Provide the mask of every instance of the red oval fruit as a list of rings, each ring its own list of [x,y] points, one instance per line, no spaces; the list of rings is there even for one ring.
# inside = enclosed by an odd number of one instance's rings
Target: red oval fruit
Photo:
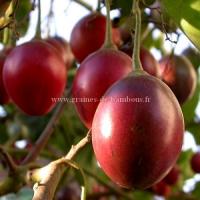
[[[106,17],[98,13],[93,13],[86,16],[79,21],[75,26],[72,31],[70,41],[70,45],[73,53],[78,62],[80,63],[90,54],[94,52],[100,48],[103,44],[105,39],[106,27]],[[113,41],[118,44],[119,42],[119,36],[120,34],[115,30],[113,33]]]
[[[125,188],[138,188],[142,189],[150,187],[160,181],[169,171],[174,165],[181,151],[182,144],[183,140],[184,124],[182,112],[177,100],[171,90],[160,80],[141,71],[136,71],[135,74],[128,77],[117,82],[108,89],[104,96],[105,101],[101,101],[95,113],[92,125],[92,143],[97,160],[104,171],[112,181]]]
[[[152,191],[157,195],[167,197],[171,194],[171,187],[164,182],[162,181],[158,183],[153,186],[152,187]]]
[[[56,50],[59,56],[61,56],[64,62],[66,62],[66,53],[64,48],[62,44],[59,43],[61,42],[59,42],[54,38],[48,38],[44,40],[44,41],[53,46]]]
[[[56,36],[53,38],[61,44],[59,45],[62,45],[64,49],[65,55],[65,63],[68,69],[71,67],[74,60],[74,56],[71,50],[71,48],[68,42],[64,39],[58,36]]]
[[[21,110],[30,115],[43,115],[51,110],[55,103],[51,98],[56,98],[61,96],[64,90],[66,83],[66,69],[64,63],[60,57],[58,57],[56,50],[46,43],[41,41],[31,41],[14,48],[8,56],[5,62],[3,70],[3,80],[7,91],[9,95],[13,101]]]
[[[178,100],[180,104],[182,104],[193,96],[196,86],[197,80],[196,73],[191,63],[186,57],[174,55],[170,55],[172,56],[167,56],[161,59],[159,63],[159,65],[160,75],[163,81],[171,88]]]
[[[196,173],[200,173],[200,152],[198,152],[194,154],[191,159],[191,166],[192,170]]]
[[[115,82],[120,79],[124,77],[130,72],[132,71],[132,62],[129,56],[128,56],[122,52],[116,50],[108,49],[102,49],[97,51],[86,58],[81,64],[78,70],[73,83],[72,91],[72,95],[75,99],[75,105],[81,119],[85,125],[89,128],[91,128],[93,117],[97,107],[100,99],[109,87]],[[82,102],[86,100],[88,102]]]
[[[158,63],[151,53],[146,49],[142,47],[140,51],[140,58],[143,69],[148,73],[154,76],[158,76]],[[125,45],[120,48],[121,52],[122,51],[131,57],[132,57],[133,51],[133,46],[128,44]]]
[[[175,165],[163,180],[163,181],[169,185],[175,185],[178,181],[180,174],[180,170],[178,166],[176,165]]]
[[[3,66],[6,58],[6,54],[5,51],[1,51],[0,54],[0,103],[1,105],[6,104],[10,101],[10,99],[5,89],[5,87],[3,81],[2,72],[3,74]]]

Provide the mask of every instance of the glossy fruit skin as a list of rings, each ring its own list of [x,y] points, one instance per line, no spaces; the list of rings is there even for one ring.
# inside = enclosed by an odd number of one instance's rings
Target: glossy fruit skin
[[[105,16],[95,12],[88,15],[81,19],[75,26],[72,31],[70,41],[70,45],[73,53],[77,61],[80,63],[90,54],[94,52],[100,48],[103,44],[105,39],[106,25],[106,18]],[[114,30],[113,33],[113,42],[116,44],[120,43],[119,39],[120,35],[119,31]]]
[[[55,50],[55,49],[46,43],[41,41],[31,41],[16,47],[11,52],[8,56],[5,62],[3,70],[3,80],[7,91],[12,100],[21,110],[27,114],[36,116],[43,115],[47,113],[52,109],[55,104],[51,98],[55,97],[60,97],[64,90],[66,83],[66,69],[64,63],[60,57],[59,58]]]
[[[116,50],[108,49],[102,49],[97,51],[89,56],[83,61],[78,69],[77,73],[74,80],[72,88],[72,96],[75,98],[88,98],[92,99],[92,102],[85,102],[75,101],[75,105],[81,119],[86,126],[86,127],[91,128],[93,117],[97,107],[100,99],[104,94],[109,87],[115,82],[129,74],[132,70],[132,63],[131,59],[127,55],[122,52]]]
[[[5,89],[5,87],[3,81],[2,72],[3,74],[3,67],[6,57],[6,53],[4,50],[0,52],[0,104],[3,105],[9,103],[10,99]]]
[[[44,41],[53,46],[56,50],[58,54],[59,57],[60,55],[65,63],[66,60],[66,55],[65,50],[62,44],[59,43],[61,42],[59,42],[54,38],[48,38],[44,40]]]
[[[196,87],[197,81],[197,76],[195,71],[194,68],[191,63],[186,57],[182,56],[172,55],[174,56],[167,56],[163,58],[159,61],[159,65],[160,75],[163,81],[171,88],[178,100],[180,104],[182,104],[193,96]]]
[[[171,187],[164,182],[162,181],[156,184],[152,187],[152,191],[157,195],[167,197],[171,194]]]
[[[67,68],[69,69],[72,65],[74,61],[74,56],[71,50],[71,48],[69,44],[66,40],[61,37],[57,36],[53,37],[56,41],[60,43],[60,45],[62,45],[64,49],[65,55],[65,63]]]
[[[174,165],[181,151],[184,129],[184,122],[182,112],[177,100],[168,86],[158,79],[145,73],[139,71],[117,82],[108,89],[104,96],[105,101],[101,101],[95,113],[92,125],[92,142],[96,158],[103,170],[113,182],[125,188],[134,188],[145,189],[155,184],[165,177]],[[133,102],[126,100],[127,96],[129,99],[133,98]],[[125,99],[120,101],[121,97]]]
[[[158,76],[158,63],[151,53],[146,49],[143,46],[140,51],[140,58],[143,69],[145,71],[151,75],[156,76]],[[133,46],[128,44],[123,46],[119,49],[122,51],[131,57],[132,57],[133,51]]]
[[[163,180],[163,181],[169,185],[174,185],[178,182],[180,175],[180,170],[178,166],[176,165],[175,165]]]
[[[196,173],[200,173],[200,152],[198,152],[194,154],[191,159],[191,166],[192,170]]]

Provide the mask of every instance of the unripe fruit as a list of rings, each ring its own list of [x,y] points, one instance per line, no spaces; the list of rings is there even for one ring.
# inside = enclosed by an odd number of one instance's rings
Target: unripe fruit
[[[194,154],[191,159],[191,166],[192,170],[196,173],[200,173],[200,152],[198,152]]]
[[[170,55],[172,56],[167,56],[161,59],[159,63],[159,65],[160,75],[163,81],[171,88],[178,100],[180,104],[183,104],[186,100],[190,99],[193,95],[196,87],[197,79],[196,73],[192,65],[188,59],[186,57],[174,55]]]
[[[163,181],[169,185],[175,185],[178,181],[180,174],[180,170],[178,166],[176,165],[175,165],[163,180]]]
[[[106,17],[98,13],[93,13],[86,16],[79,21],[75,26],[72,31],[70,41],[70,45],[73,53],[78,62],[80,63],[90,54],[94,52],[100,48],[103,44],[105,39],[106,27]],[[116,45],[120,43],[119,39],[120,35],[118,31],[114,30],[112,36],[113,34],[113,41]]]
[[[81,64],[78,70],[73,83],[72,92],[72,96],[78,100],[75,101],[75,105],[81,119],[85,125],[89,128],[91,128],[93,117],[97,107],[101,98],[109,87],[115,82],[124,77],[130,72],[132,71],[132,62],[129,56],[128,56],[122,52],[116,50],[108,49],[102,49],[87,57]],[[83,101],[85,97],[85,102]]]
[[[165,177],[174,165],[181,151],[183,141],[184,123],[182,112],[179,104],[173,93],[168,86],[158,79],[152,76],[148,75],[142,71],[136,71],[131,75],[117,82],[110,87],[104,95],[104,101],[101,101],[95,113],[92,125],[92,143],[97,160],[103,170],[114,183],[126,188],[137,188],[142,189],[147,188],[155,184]]]
[[[149,74],[154,76],[158,76],[158,63],[151,53],[146,49],[142,47],[140,51],[140,58],[142,66],[144,71],[148,72]],[[119,49],[122,51],[131,57],[132,57],[133,53],[133,46],[128,44],[123,46]]]
[[[12,100],[21,110],[30,115],[43,115],[49,112],[53,107],[55,103],[52,100],[52,98],[57,98],[61,96],[64,90],[66,83],[66,69],[63,60],[59,57],[58,57],[57,53],[53,47],[46,43],[41,41],[31,41],[16,47],[11,52],[8,56],[5,62],[3,70],[3,80],[7,91]]]

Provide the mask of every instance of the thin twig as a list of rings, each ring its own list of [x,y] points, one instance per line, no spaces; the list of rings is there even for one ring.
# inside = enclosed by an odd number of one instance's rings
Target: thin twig
[[[42,168],[31,171],[28,176],[30,180],[37,182],[34,187],[34,195],[32,200],[52,200],[54,196],[55,191],[59,182],[63,175],[66,169],[66,163],[62,162],[65,160],[70,160],[74,158],[77,153],[91,141],[91,134],[89,130],[87,134],[81,141],[79,141],[76,145],[72,146],[70,150],[66,156],[50,163],[44,167]]]
[[[3,149],[4,148],[0,146],[0,156],[1,154],[3,158],[6,163],[7,167],[8,167],[9,173],[12,173],[16,171],[17,167],[17,166],[14,162],[10,155]]]
[[[25,165],[26,164],[31,162],[35,160],[47,143],[54,130],[56,124],[57,124],[60,117],[63,111],[66,104],[66,102],[60,102],[53,115],[51,119],[42,133],[36,143],[32,148],[28,155],[26,157],[21,164]],[[70,93],[70,91],[69,91],[66,96],[68,97]]]
[[[75,2],[85,7],[87,10],[92,11],[93,11],[93,7],[86,2],[82,0],[72,0]]]

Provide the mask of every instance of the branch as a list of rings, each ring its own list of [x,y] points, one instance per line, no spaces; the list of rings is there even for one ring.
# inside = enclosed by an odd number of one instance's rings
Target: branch
[[[11,173],[16,172],[17,168],[17,166],[11,157],[3,148],[3,147],[0,146],[0,156],[1,154],[3,158],[6,163],[7,167],[8,167],[9,173]]]
[[[63,161],[65,161],[73,159],[77,153],[91,141],[91,135],[89,130],[87,134],[81,141],[79,141],[76,145],[72,146],[70,150],[66,156],[50,163],[44,167],[42,168],[33,170],[28,173],[28,179],[33,181],[37,183],[35,184],[34,188],[34,195],[32,200],[52,200],[54,196],[55,191],[59,182],[63,175],[66,168],[66,162]]]
[[[28,155],[25,158],[22,163],[22,165],[24,165],[31,162],[35,160],[47,143],[54,130],[55,127],[58,122],[59,119],[64,109],[66,102],[60,102],[53,115],[51,119],[42,133],[36,143],[32,148]],[[70,89],[67,93],[66,97],[68,97],[70,93]]]
[[[87,10],[92,11],[93,11],[93,10],[92,6],[85,2],[86,1],[80,0],[72,0],[75,2],[81,5],[87,9]]]

